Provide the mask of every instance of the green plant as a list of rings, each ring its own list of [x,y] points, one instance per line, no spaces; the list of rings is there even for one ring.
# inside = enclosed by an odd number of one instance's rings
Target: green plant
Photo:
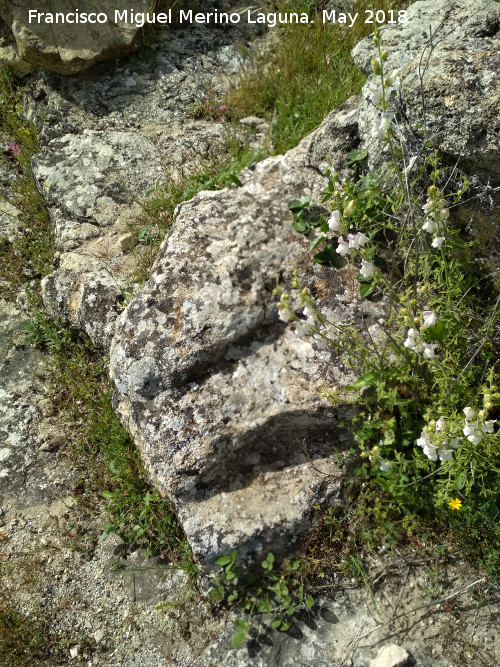
[[[319,15],[314,22],[307,25],[297,24],[280,25],[273,29],[278,38],[272,50],[254,54],[250,64],[237,83],[227,96],[225,103],[236,116],[258,115],[272,121],[272,141],[275,153],[282,153],[296,145],[303,137],[319,125],[328,113],[361,89],[366,77],[354,65],[350,54],[353,47],[372,30],[372,26],[359,20],[351,29],[337,24],[323,23]],[[308,11],[313,18],[315,11],[321,12],[323,7],[313,3],[281,2],[277,11]],[[358,0],[354,11],[362,13],[372,5],[377,9],[392,9],[396,4],[390,0],[378,0],[374,2]]]
[[[28,342],[51,352],[52,365],[48,378],[51,400],[66,425],[69,450],[82,473],[76,485],[75,492],[83,509],[92,512],[91,507],[99,508],[99,498],[105,497],[110,518],[99,540],[113,533],[119,534],[130,545],[138,545],[152,553],[180,563],[193,574],[196,570],[189,549],[169,502],[149,485],[136,448],[127,432],[120,423],[112,407],[106,357],[87,337],[59,321],[54,321],[43,312],[39,311],[33,314],[31,323],[27,325]]]
[[[231,554],[219,557],[216,562],[222,569],[221,573],[215,578],[214,587],[208,592],[212,601],[219,604],[224,602],[244,613],[244,617],[235,621],[235,632],[232,639],[232,648],[238,647],[246,638],[256,617],[265,618],[272,628],[284,632],[290,628],[292,615],[301,609],[309,609],[315,604],[312,596],[305,593],[301,573],[301,561],[286,559],[279,570],[275,572],[275,559],[273,554],[269,552],[261,564],[263,572],[251,571],[240,572],[237,563],[237,553],[235,549]]]
[[[19,227],[13,241],[0,237],[0,295],[13,300],[22,286],[31,281],[38,281],[51,271],[55,249],[52,224],[43,199],[36,186],[31,166],[31,157],[38,149],[37,133],[35,127],[23,119],[23,112],[21,104],[22,90],[16,87],[8,71],[0,67],[0,133],[6,141],[6,151],[0,159],[8,160],[17,174],[17,179],[12,189],[12,196],[8,201],[19,214]]]
[[[477,263],[474,245],[464,230],[451,221],[450,208],[457,208],[470,184],[454,167],[445,165],[423,131],[420,150],[411,159],[402,152],[391,107],[398,71],[389,74],[383,70],[387,54],[381,49],[378,28],[374,40],[380,55],[371,63],[378,78],[370,97],[380,113],[371,135],[386,146],[391,157],[389,166],[380,172],[366,172],[365,153],[352,153],[347,161],[354,169],[354,177],[341,183],[338,174],[326,166],[327,183],[320,206],[312,207],[309,198],[290,202],[294,229],[309,238],[314,261],[338,269],[347,265],[357,267],[360,298],[383,301],[384,323],[373,333],[334,321],[323,314],[308,289],[301,290],[296,271],[289,294],[277,286],[279,318],[294,325],[298,336],[310,336],[320,350],[332,346],[358,374],[356,382],[325,390],[324,396],[334,403],[350,400],[358,411],[351,424],[363,459],[363,475],[383,491],[393,517],[416,514],[437,525],[439,515],[445,510],[454,527],[465,522],[467,515],[478,517],[476,508],[484,507],[492,521],[487,549],[488,559],[497,559],[498,549],[500,445],[495,425],[500,412],[500,396],[496,375],[500,337],[500,283],[486,263]],[[462,540],[464,531],[459,528],[456,533]],[[378,519],[386,522],[387,512]]]
[[[141,245],[147,247],[147,253],[136,253],[137,265],[134,279],[141,282],[148,278],[155,258],[160,245],[171,226],[175,209],[181,203],[189,200],[203,190],[219,190],[233,185],[242,186],[239,177],[242,170],[264,155],[249,148],[229,131],[224,141],[214,147],[205,154],[192,156],[196,166],[196,173],[183,173],[178,177],[167,176],[164,180],[158,181],[147,191],[143,200],[138,201],[144,211],[144,215],[134,230]]]

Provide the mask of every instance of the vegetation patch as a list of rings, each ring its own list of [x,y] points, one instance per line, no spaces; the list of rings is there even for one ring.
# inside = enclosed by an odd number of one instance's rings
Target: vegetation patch
[[[2,158],[12,164],[17,172],[18,177],[12,189],[12,197],[7,200],[19,214],[19,223],[13,240],[0,237],[0,295],[13,300],[22,286],[31,281],[38,281],[51,271],[55,249],[52,225],[42,196],[36,186],[31,166],[31,157],[38,149],[37,132],[34,126],[25,122],[22,116],[21,98],[23,91],[15,86],[11,77],[5,70],[0,69],[0,141],[4,142]]]
[[[318,16],[314,23],[281,25],[272,30],[277,42],[271,48],[255,55],[247,69],[227,97],[225,103],[236,117],[255,115],[268,119],[272,124],[272,141],[275,154],[281,154],[298,144],[300,140],[319,125],[328,114],[352,95],[358,93],[365,81],[365,76],[353,63],[350,53],[354,46],[373,30],[373,26],[358,20],[352,28],[337,24],[323,23],[319,15],[323,8],[314,3],[302,4],[294,1],[281,4],[278,11],[308,11],[312,17],[317,10]],[[362,13],[373,6],[377,9],[387,10],[396,8],[396,3],[389,0],[380,0],[373,2],[359,0],[352,11]]]

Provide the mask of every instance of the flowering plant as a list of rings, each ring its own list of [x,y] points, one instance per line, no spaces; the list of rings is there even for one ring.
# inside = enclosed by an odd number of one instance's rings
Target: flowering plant
[[[451,213],[471,184],[456,169],[446,169],[424,133],[419,153],[407,159],[399,135],[395,102],[400,72],[384,73],[387,52],[381,50],[378,29],[373,39],[379,54],[372,62],[375,82],[368,97],[379,113],[370,136],[391,157],[385,170],[359,174],[357,157],[356,179],[343,180],[330,164],[323,169],[328,182],[323,192],[323,208],[311,207],[309,197],[289,203],[295,230],[309,238],[314,261],[336,269],[355,265],[361,298],[380,300],[385,314],[380,335],[375,341],[368,331],[359,330],[351,323],[336,323],[311,296],[309,288],[301,288],[295,272],[291,294],[277,288],[280,319],[293,324],[296,335],[309,337],[318,350],[333,348],[360,376],[353,384],[323,392],[334,403],[351,400],[359,410],[353,421],[360,452],[369,461],[378,484],[402,503],[407,503],[410,496],[407,486],[426,487],[438,506],[450,508],[449,499],[456,495],[486,498],[495,504],[500,468],[500,446],[496,424],[500,414],[500,394],[494,377],[498,358],[494,353],[493,339],[500,345],[500,289],[494,274],[473,260],[470,241],[455,222]]]

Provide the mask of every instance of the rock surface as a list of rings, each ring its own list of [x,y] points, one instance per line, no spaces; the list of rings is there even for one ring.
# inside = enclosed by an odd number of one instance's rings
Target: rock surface
[[[134,249],[144,212],[141,205],[146,191],[168,178],[177,178],[182,174],[188,155],[192,170],[202,170],[203,159],[220,151],[226,131],[223,123],[204,118],[194,118],[192,108],[203,99],[209,88],[214,98],[221,95],[239,70],[242,60],[237,44],[238,39],[256,35],[253,29],[243,26],[229,33],[193,26],[188,30],[177,30],[175,36],[163,32],[159,41],[147,52],[147,59],[122,61],[111,71],[102,64],[80,77],[64,77],[43,71],[31,85],[27,102],[29,118],[39,125],[40,115],[45,118],[40,129],[41,150],[33,159],[34,173],[55,226],[57,248],[59,252],[59,268],[43,283],[44,301],[54,316],[60,315],[87,332],[93,340],[108,349],[115,320],[125,296],[133,290],[133,273],[144,246]],[[254,150],[261,148],[265,138],[261,118],[260,123],[243,125],[240,139],[257,141]],[[94,299],[95,285],[99,285],[99,306]],[[126,235],[131,235],[131,242],[123,244]]]
[[[442,0],[438,2],[418,1],[408,8],[408,23],[392,26],[388,25],[381,27],[381,45],[389,52],[385,67],[389,73],[396,68],[402,68],[399,91],[400,127],[410,147],[415,145],[415,128],[425,128],[426,136],[449,158],[458,162],[458,167],[470,175],[479,176],[495,185],[500,184],[500,101],[500,5],[494,0],[479,0],[472,11],[468,0]],[[367,74],[371,74],[370,60],[378,54],[371,38],[366,38],[353,49],[354,60]],[[361,115],[361,133],[365,144],[372,150],[375,144],[369,133],[376,114],[368,102],[366,113]],[[379,78],[371,75],[362,91],[366,98]]]
[[[118,57],[130,52],[136,47],[140,29],[134,24],[121,21],[115,22],[114,10],[133,10],[137,12],[147,12],[150,4],[147,0],[116,0],[112,6],[100,0],[81,0],[78,5],[79,13],[109,13],[109,20],[104,23],[86,24],[61,22],[45,23],[45,16],[41,21],[29,20],[29,9],[35,9],[42,14],[74,13],[75,9],[74,3],[69,0],[38,0],[36,7],[28,6],[21,0],[0,0],[0,17],[11,29],[16,41],[18,54],[10,56],[22,74],[22,63],[45,67],[57,72],[68,74],[79,72],[102,60]],[[0,53],[4,58],[10,55]]]
[[[115,385],[115,408],[136,441],[155,486],[174,500],[181,522],[197,558],[208,565],[221,553],[238,546],[242,556],[250,557],[267,549],[277,552],[289,546],[307,523],[312,506],[340,494],[340,473],[330,457],[332,448],[345,446],[348,437],[336,428],[336,415],[319,396],[323,385],[345,381],[346,376],[337,358],[315,349],[315,343],[297,337],[279,322],[272,295],[277,273],[297,264],[309,267],[305,274],[314,292],[321,282],[332,297],[328,306],[336,321],[351,321],[360,315],[361,305],[350,287],[353,276],[348,268],[337,273],[320,267],[312,270],[308,242],[292,230],[288,201],[309,191],[317,194],[327,182],[317,167],[328,156],[337,161],[357,144],[352,102],[343,106],[314,133],[286,156],[265,160],[243,175],[243,187],[202,193],[179,208],[174,226],[161,249],[151,277],[119,319],[111,349],[111,375]],[[376,316],[376,307],[367,303],[364,317]]]
[[[136,441],[154,483],[173,500],[198,559],[209,565],[220,553],[239,545],[249,557],[267,548],[279,551],[307,522],[310,506],[339,495],[339,476],[326,451],[340,438],[335,427],[335,415],[318,400],[319,383],[334,384],[343,376],[326,355],[281,329],[270,296],[276,273],[310,256],[305,244],[291,229],[287,201],[311,191],[317,199],[325,180],[318,167],[329,159],[339,169],[352,149],[366,146],[384,159],[371,137],[371,125],[378,112],[366,99],[356,98],[328,117],[317,130],[286,156],[267,160],[242,176],[243,188],[203,194],[181,206],[149,281],[120,318],[110,356],[117,410]],[[165,159],[181,168],[186,152],[198,152],[192,133],[223,132],[222,126],[197,121],[186,124],[185,103],[201,99],[206,83],[186,73],[199,65],[215,73],[237,67],[236,49],[221,40],[213,54],[204,30],[187,34],[177,49],[163,41],[150,68],[135,64],[114,73],[113,79],[96,71],[81,88],[51,76],[34,95],[43,95],[31,113],[44,106],[55,121],[42,136],[46,145],[33,164],[53,217],[61,256],[59,269],[43,282],[44,300],[51,309],[85,330],[97,342],[109,348],[126,293],[132,260],[123,243],[139,212],[133,200],[160,176]],[[428,20],[437,40],[423,84],[428,87],[428,123],[445,124],[436,139],[451,158],[460,142],[464,165],[475,169],[480,161],[495,178],[498,155],[497,118],[489,118],[499,82],[487,73],[494,68],[499,6],[491,0],[481,0],[473,18],[463,0],[443,0],[439,3],[418,2],[410,8],[408,24],[382,28],[382,39],[389,47],[388,69],[403,64],[401,104],[407,115],[418,114],[416,80],[419,62],[427,41],[422,28]],[[477,127],[484,129],[483,139],[467,149],[466,133],[452,131],[477,101]],[[336,296],[327,307],[343,320],[352,321],[338,295],[347,300],[349,275],[339,272],[339,283],[328,288]],[[454,76],[475,83],[477,100],[470,99],[470,87],[453,85],[454,99],[442,95],[451,85],[449,62],[457,66]],[[354,50],[358,63],[365,66],[373,54],[372,40],[366,40]],[[318,267],[305,273],[310,284],[328,279]],[[488,53],[486,74],[478,81],[478,58]],[[163,98],[172,87],[183,91],[181,97]],[[186,60],[191,44],[204,53]],[[464,27],[462,36],[455,24],[462,18]],[[258,127],[257,119],[248,119],[246,125]],[[83,121],[84,131],[74,130]],[[308,457],[322,461],[313,465]]]

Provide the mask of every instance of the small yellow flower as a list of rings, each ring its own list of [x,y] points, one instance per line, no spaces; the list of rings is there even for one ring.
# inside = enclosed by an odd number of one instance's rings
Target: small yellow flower
[[[462,505],[462,501],[460,499],[456,498],[449,501],[448,502],[449,505],[452,510],[460,510],[460,509]]]

